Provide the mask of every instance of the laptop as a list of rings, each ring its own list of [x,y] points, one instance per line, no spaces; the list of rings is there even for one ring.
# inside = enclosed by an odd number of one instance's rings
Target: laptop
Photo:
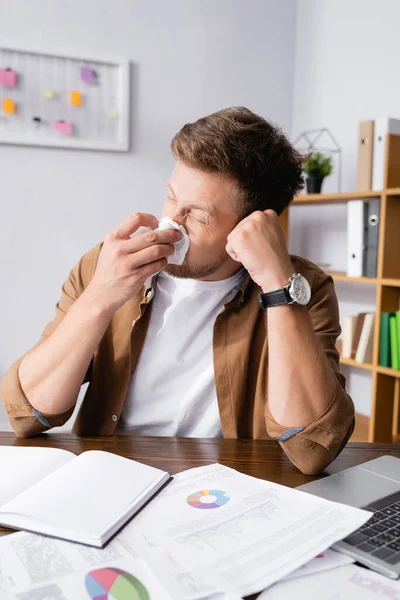
[[[354,533],[332,547],[334,549],[351,557],[360,563],[392,579],[398,579],[400,575],[400,459],[390,456],[384,456],[319,480],[301,486],[297,489],[323,498],[371,511],[374,513],[370,520]]]

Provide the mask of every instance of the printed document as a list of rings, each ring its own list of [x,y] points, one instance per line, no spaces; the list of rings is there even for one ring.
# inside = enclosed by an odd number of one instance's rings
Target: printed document
[[[176,600],[167,593],[143,560],[135,552],[116,540],[104,549],[98,549],[34,534],[22,532],[0,538],[0,600],[90,600],[90,598],[137,598],[141,600]]]
[[[223,590],[243,596],[258,592],[278,581],[357,529],[371,517],[372,513],[359,509],[331,502],[303,492],[241,474],[233,469],[217,464],[192,469],[176,475],[173,482],[152,501],[151,510],[142,512],[124,530],[123,537],[140,534],[148,540],[166,548],[178,562],[193,567],[199,575]]]
[[[400,581],[392,580],[365,568],[354,565],[341,567],[327,572],[278,583],[262,593],[257,600],[287,600],[291,597],[300,600],[400,600]]]

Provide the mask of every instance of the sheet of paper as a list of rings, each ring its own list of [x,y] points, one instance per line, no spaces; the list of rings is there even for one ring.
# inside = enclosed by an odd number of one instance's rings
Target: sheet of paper
[[[115,539],[130,551],[137,552],[150,566],[160,583],[172,598],[182,600],[241,600],[241,596],[219,589],[203,577],[196,573],[194,569],[178,562],[169,551],[160,545],[154,540],[150,540],[144,533],[140,533],[136,527],[132,527],[132,520]]]
[[[287,600],[292,597],[298,600],[379,600],[385,599],[390,600],[400,600],[400,581],[392,580],[367,569],[354,565],[349,565],[327,572],[278,583],[262,593],[257,600]]]
[[[338,567],[348,565],[354,563],[355,560],[345,555],[330,549],[328,549],[286,577],[286,580],[309,575],[337,568]]]
[[[244,596],[261,591],[295,570],[359,527],[371,517],[371,513],[318,498],[309,494],[250,477],[218,464],[185,471],[175,476],[173,482],[151,503],[151,510],[140,515],[131,523],[130,527],[143,529],[149,539],[154,539],[169,550],[178,562],[192,566],[203,577],[222,589]]]
[[[74,454],[65,450],[36,447],[20,447],[0,446],[0,463],[1,467],[0,488],[0,506],[4,504],[35,483],[62,466],[71,460],[75,458]]]
[[[22,532],[0,538],[0,600],[89,600],[93,598],[136,598],[142,600],[175,600],[163,588],[144,560],[133,551],[117,541],[102,550],[92,548],[28,533]]]

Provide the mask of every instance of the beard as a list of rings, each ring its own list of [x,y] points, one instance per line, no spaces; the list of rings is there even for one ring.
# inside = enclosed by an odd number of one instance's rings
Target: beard
[[[230,259],[225,249],[218,259],[211,263],[204,265],[188,265],[186,257],[182,265],[172,265],[168,264],[166,268],[162,270],[171,276],[179,278],[198,279],[203,279],[212,275],[223,265]]]

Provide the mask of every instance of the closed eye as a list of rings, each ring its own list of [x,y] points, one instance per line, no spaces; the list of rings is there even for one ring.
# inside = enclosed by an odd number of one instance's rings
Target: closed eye
[[[205,225],[209,223],[209,217],[207,214],[200,212],[199,212],[195,214],[191,213],[190,212],[188,216],[192,218],[197,221],[197,222]]]

